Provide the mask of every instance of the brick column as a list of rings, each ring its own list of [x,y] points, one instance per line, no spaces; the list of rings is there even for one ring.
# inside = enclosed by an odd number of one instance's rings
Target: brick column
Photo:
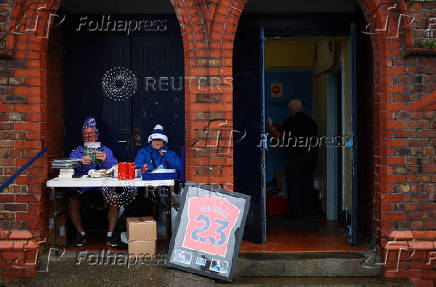
[[[374,51],[374,128],[372,142],[374,147],[372,180],[374,184],[374,234],[385,248],[390,231],[399,229],[426,230],[435,228],[436,171],[434,167],[436,118],[434,98],[436,67],[436,49],[428,48],[434,36],[427,35],[429,17],[436,17],[436,4],[432,1],[406,1],[359,0],[368,22]],[[233,43],[238,21],[247,0],[171,0],[181,27],[185,58],[186,180],[216,185],[233,190],[233,104],[232,71]],[[13,1],[0,5],[0,23],[0,36],[7,36],[0,44],[0,176],[3,181],[41,150],[41,140],[62,145],[62,130],[63,112],[58,109],[62,104],[62,97],[56,97],[62,90],[49,84],[56,76],[51,77],[50,72],[60,68],[55,56],[48,58],[47,21],[59,5],[59,1],[31,1],[17,0],[14,6]],[[44,184],[48,176],[48,159],[62,155],[62,150],[57,149],[38,161],[0,195],[0,228],[8,231],[0,234],[0,279],[35,275],[35,266],[28,264],[31,271],[17,271],[8,264],[17,258],[27,258],[22,246],[14,243],[47,235],[47,202]],[[406,269],[394,276],[414,279],[417,284],[431,286],[435,277],[433,270],[420,271],[417,265],[412,265],[410,272]],[[41,22],[31,34],[19,34],[33,25],[36,21]],[[27,245],[34,251],[38,248],[38,239]],[[397,21],[401,15],[410,15],[403,19],[399,26]]]
[[[232,69],[233,43],[238,21],[245,3],[239,0],[203,1],[185,0],[187,1],[172,1],[181,27],[183,41],[185,61],[185,135],[186,157],[186,180],[216,185],[233,191],[233,86]]]
[[[429,1],[409,1],[407,6],[404,1],[379,1],[360,1],[368,22],[371,26],[374,55],[374,82],[375,110],[373,143],[374,147],[374,172],[373,179],[375,183],[374,198],[374,229],[376,237],[380,240],[384,253],[391,232],[395,230],[430,230],[435,228],[434,200],[436,191],[434,161],[435,148],[434,131],[436,116],[434,109],[436,84],[433,77],[436,70],[436,49],[424,49],[421,44],[429,39],[425,33],[430,14],[436,16],[436,4]],[[385,267],[385,277],[409,278],[418,286],[433,286],[436,271],[423,271],[429,268],[420,262],[418,265],[411,261],[419,259],[415,257],[408,262],[404,262],[398,272],[392,273]]]
[[[374,107],[375,111],[373,120],[374,128],[372,142],[374,149],[374,174],[372,179],[375,183],[373,203],[374,225],[374,238],[381,239],[382,244],[393,227],[393,221],[404,221],[404,214],[394,209],[394,205],[404,203],[404,193],[394,193],[394,184],[404,183],[404,177],[392,174],[392,164],[404,164],[404,158],[398,157],[393,154],[393,147],[400,146],[405,142],[394,140],[392,134],[394,130],[403,128],[401,122],[395,119],[394,113],[401,111],[404,107],[398,96],[404,92],[404,85],[393,82],[395,77],[403,73],[403,64],[399,62],[402,54],[402,44],[404,40],[400,37],[391,36],[392,31],[396,33],[397,29],[395,20],[401,12],[391,9],[394,5],[394,1],[390,3],[374,0],[376,1],[361,1],[361,6],[369,24],[368,32],[372,33],[371,37],[374,53]],[[386,28],[386,31],[379,31]]]
[[[57,142],[64,134],[55,133],[53,123],[63,123],[63,118],[55,118],[61,114],[62,108],[56,98],[59,94],[48,95],[48,42],[50,27],[49,23],[50,15],[56,11],[59,3],[47,1],[18,1],[9,8],[9,27],[5,40],[6,45],[0,52],[2,59],[0,63],[0,89],[1,93],[0,120],[1,145],[0,160],[0,174],[3,182],[29,161],[33,157],[41,151],[43,140],[46,144],[51,140]],[[1,274],[0,279],[6,282],[12,277],[31,277],[36,275],[36,265],[29,262],[35,259],[27,256],[29,250],[36,254],[39,244],[48,234],[48,204],[45,183],[48,177],[48,170],[49,158],[47,154],[36,161],[0,194],[0,227],[3,231],[0,237]],[[8,263],[16,264],[14,260],[18,260],[21,265],[25,264],[25,268],[18,269]],[[59,151],[55,149],[51,152],[51,157],[59,156]]]

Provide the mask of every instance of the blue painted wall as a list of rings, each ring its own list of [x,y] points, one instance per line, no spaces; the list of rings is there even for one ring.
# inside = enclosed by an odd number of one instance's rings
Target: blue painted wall
[[[312,71],[310,70],[295,71],[287,70],[266,70],[266,117],[271,117],[274,123],[282,123],[290,114],[287,105],[290,100],[295,99],[300,99],[303,104],[305,113],[311,116],[312,114]],[[266,172],[267,182],[271,181],[274,176],[274,170],[281,169],[286,169],[287,161],[286,152],[284,148],[272,148],[270,147],[267,152],[266,157]],[[279,98],[271,98],[271,84],[273,83],[283,84],[283,97]]]

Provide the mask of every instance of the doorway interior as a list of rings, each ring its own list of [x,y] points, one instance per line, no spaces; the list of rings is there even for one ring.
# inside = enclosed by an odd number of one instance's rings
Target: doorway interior
[[[290,100],[298,99],[303,103],[305,113],[314,119],[318,126],[318,138],[313,144],[318,150],[318,160],[315,174],[314,187],[310,195],[309,218],[296,220],[288,219],[290,208],[288,202],[286,175],[286,167],[288,163],[286,148],[283,143],[279,144],[274,138],[269,137],[266,155],[266,193],[267,233],[274,237],[275,232],[283,233],[299,231],[300,235],[321,231],[329,233],[331,245],[327,244],[323,248],[348,246],[348,228],[351,224],[351,199],[352,195],[351,150],[347,145],[351,138],[351,85],[350,36],[307,36],[305,37],[269,37],[265,39],[265,101],[267,122],[278,128],[289,115],[287,104]],[[297,141],[290,140],[285,144],[298,145]],[[305,242],[307,238],[303,236],[300,241]],[[297,238],[293,242],[299,242]]]
[[[366,26],[363,17],[359,13],[335,15],[326,14],[295,16],[274,16],[247,15],[241,18],[235,40],[234,61],[234,124],[236,129],[246,132],[245,140],[234,143],[234,160],[235,190],[248,194],[253,198],[247,220],[245,239],[240,250],[260,250],[275,245],[280,238],[286,238],[284,251],[306,250],[304,246],[308,241],[307,237],[289,239],[303,231],[321,236],[331,233],[328,242],[336,242],[332,245],[333,251],[350,250],[350,244],[356,245],[358,236],[360,245],[370,240],[371,221],[370,210],[371,192],[365,183],[357,185],[358,168],[368,174],[369,165],[357,164],[370,154],[358,153],[358,146],[371,146],[369,141],[357,141],[359,134],[368,127],[357,122],[367,117],[360,112],[370,106],[371,92],[371,63],[370,40],[356,30]],[[288,207],[286,189],[286,153],[284,148],[271,147],[277,144],[267,134],[267,124],[279,126],[288,115],[287,101],[295,98],[300,99],[305,107],[305,112],[313,118],[318,125],[319,150],[311,208],[315,217],[308,221],[291,221],[287,219]],[[305,243],[293,248],[288,246],[290,241]],[[330,251],[327,243],[316,247]],[[359,100],[359,109],[355,106]]]

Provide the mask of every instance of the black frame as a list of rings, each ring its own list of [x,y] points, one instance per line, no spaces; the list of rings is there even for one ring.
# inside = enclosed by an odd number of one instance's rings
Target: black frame
[[[235,192],[231,192],[211,186],[192,182],[186,182],[182,195],[180,208],[176,222],[176,228],[171,240],[165,264],[166,267],[173,268],[192,273],[228,282],[232,282],[232,278],[234,273],[238,257],[239,250],[243,235],[247,216],[250,205],[251,196]],[[235,242],[235,246],[234,250],[227,250],[227,253],[233,251],[230,270],[227,277],[217,275],[211,272],[204,272],[197,269],[173,263],[170,263],[175,250],[175,240],[180,227],[181,219],[187,200],[187,191],[189,187],[198,187],[213,193],[221,194],[232,197],[241,198],[245,200],[244,205],[244,209],[241,214],[242,214],[241,223],[239,227],[234,226]]]

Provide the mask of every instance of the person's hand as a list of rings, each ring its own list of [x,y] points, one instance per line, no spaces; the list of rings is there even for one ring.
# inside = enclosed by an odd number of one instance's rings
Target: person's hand
[[[166,154],[167,150],[161,149],[160,148],[159,153],[162,157],[164,154],[165,152]]]
[[[273,124],[272,118],[270,117],[268,117],[267,120],[267,125],[269,129]]]
[[[267,133],[276,138],[280,138],[281,136],[281,134],[277,127],[277,125],[273,124],[269,126],[268,125]]]
[[[102,162],[105,162],[107,158],[107,157],[106,153],[102,152],[97,152],[96,154],[96,158]]]
[[[92,162],[92,160],[90,156],[86,155],[82,157],[82,164],[84,165],[93,163]]]

